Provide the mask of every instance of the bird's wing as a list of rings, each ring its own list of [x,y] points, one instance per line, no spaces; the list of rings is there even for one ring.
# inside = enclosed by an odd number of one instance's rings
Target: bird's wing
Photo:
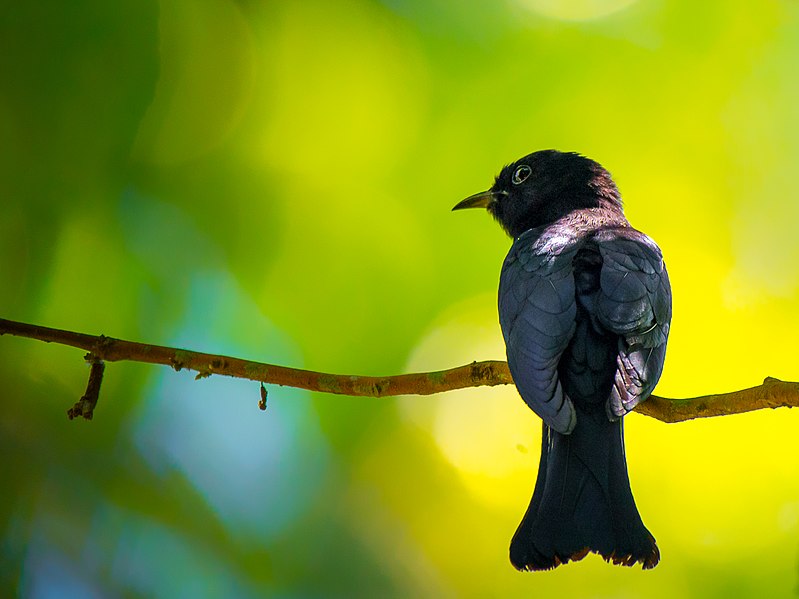
[[[653,240],[639,231],[628,227],[603,231],[595,236],[602,259],[599,294],[596,305],[596,316],[603,327],[619,336],[616,374],[607,406],[609,418],[614,419],[623,416],[651,394],[660,377],[663,365],[671,317],[671,288],[661,252]]]
[[[558,377],[558,363],[574,332],[576,313],[575,287],[572,262],[578,248],[574,239],[563,237],[546,240],[535,236],[533,230],[518,237],[510,251],[502,268],[499,291],[499,316],[507,351],[508,364],[518,391],[528,406],[556,431],[566,434],[571,432],[576,422],[574,406],[563,390]]]

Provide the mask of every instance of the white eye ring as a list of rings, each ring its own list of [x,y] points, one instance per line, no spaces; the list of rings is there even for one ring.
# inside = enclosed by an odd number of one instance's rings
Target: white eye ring
[[[520,165],[515,171],[512,176],[512,183],[518,185],[525,181],[531,174],[532,170],[529,166],[525,165]]]

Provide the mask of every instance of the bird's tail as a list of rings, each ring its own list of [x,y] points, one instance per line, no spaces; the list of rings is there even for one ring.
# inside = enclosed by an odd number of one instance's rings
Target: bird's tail
[[[570,435],[561,435],[544,425],[539,471],[531,503],[511,542],[510,560],[518,570],[547,570],[569,561],[582,559],[589,552],[599,553],[606,561],[628,566],[640,562],[645,570],[653,568],[661,558],[654,538],[644,526],[633,499],[626,467],[622,418],[615,422],[609,421],[603,409],[590,413],[579,412],[575,428]]]

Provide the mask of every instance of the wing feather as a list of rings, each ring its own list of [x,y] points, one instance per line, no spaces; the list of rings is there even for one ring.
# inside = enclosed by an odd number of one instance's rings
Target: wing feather
[[[555,243],[549,238],[545,244],[532,230],[517,238],[504,263],[500,281],[499,298],[499,315],[507,350],[508,363],[519,393],[531,409],[556,431],[566,434],[573,430],[576,420],[574,406],[564,392],[558,377],[558,364],[574,333],[576,314],[575,286],[572,262],[580,244],[575,238],[561,237]]]
[[[609,416],[613,419],[623,416],[648,397],[654,389],[662,371],[671,317],[671,293],[669,280],[660,249],[649,237],[638,231],[627,227],[603,231],[595,237],[602,259],[600,278],[600,290],[596,305],[596,317],[604,328],[619,336],[616,373],[607,406]]]

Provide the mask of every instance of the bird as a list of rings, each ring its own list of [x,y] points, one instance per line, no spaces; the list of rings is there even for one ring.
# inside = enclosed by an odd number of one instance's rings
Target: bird
[[[621,195],[609,172],[596,162],[576,152],[541,149],[503,167],[489,190],[466,197],[452,209],[485,208],[513,240],[501,270],[498,295],[499,321],[506,347],[508,365],[519,395],[542,420],[541,456],[532,499],[510,543],[510,561],[518,571],[548,570],[595,553],[614,565],[656,567],[661,555],[655,539],[643,523],[632,494],[626,462],[623,417],[650,396],[662,373],[672,313],[671,288],[660,247],[648,236],[632,227],[624,215]]]

